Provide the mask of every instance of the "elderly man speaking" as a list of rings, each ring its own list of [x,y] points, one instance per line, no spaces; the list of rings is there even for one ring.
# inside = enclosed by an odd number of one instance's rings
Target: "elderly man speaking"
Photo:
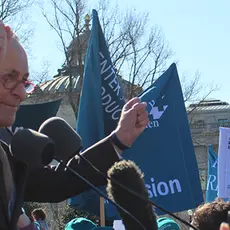
[[[78,194],[88,189],[87,185],[69,172],[61,169],[56,171],[48,168],[37,169],[30,172],[26,180],[25,175],[26,165],[17,162],[9,151],[7,146],[1,140],[0,154],[0,229],[8,230],[14,230],[18,228],[26,228],[31,224],[29,220],[25,221],[21,221],[21,208],[24,201],[45,202],[59,202]],[[7,127],[12,125],[17,111],[26,94],[32,92],[34,85],[28,80],[29,74],[27,56],[25,51],[16,36],[9,27],[0,22],[0,127]],[[131,146],[135,140],[144,130],[149,121],[145,103],[141,103],[138,98],[134,98],[126,103],[123,109],[120,120],[117,127],[112,134],[102,140],[83,152],[84,156],[103,172],[105,172],[117,161],[119,161],[119,156],[122,152],[121,146]],[[97,186],[106,185],[106,180],[91,169],[85,166],[84,162],[79,161],[78,157],[74,157],[70,163],[71,167],[80,174],[86,176],[87,179]],[[116,142],[113,141],[112,135],[116,135]]]

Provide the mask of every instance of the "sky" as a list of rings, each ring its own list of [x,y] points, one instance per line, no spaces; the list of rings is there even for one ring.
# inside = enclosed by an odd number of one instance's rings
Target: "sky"
[[[171,0],[116,0],[121,10],[130,7],[134,8],[140,12],[149,12],[149,24],[159,26],[162,30],[167,41],[174,54],[172,61],[176,61],[178,70],[180,77],[185,76],[192,79],[197,71],[200,73],[201,81],[202,85],[218,85],[219,90],[212,93],[209,97],[229,102],[230,104],[230,77],[228,67],[229,67],[230,41],[230,13],[229,15],[230,4],[229,0],[192,0],[177,0],[173,1]],[[30,52],[33,54],[29,61],[31,71],[39,71],[42,67],[44,62],[48,62],[50,66],[49,72],[51,77],[56,74],[58,68],[60,68],[64,61],[64,56],[60,50],[60,45],[58,48],[58,38],[54,31],[52,31],[38,9],[35,9],[31,14],[31,22],[33,22],[36,28],[34,36],[31,42]],[[88,0],[88,5],[94,7],[98,1],[95,0]]]

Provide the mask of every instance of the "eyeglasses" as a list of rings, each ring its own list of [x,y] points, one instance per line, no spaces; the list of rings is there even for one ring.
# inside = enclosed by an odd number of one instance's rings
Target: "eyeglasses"
[[[1,78],[4,82],[4,87],[9,90],[14,90],[19,84],[23,84],[25,89],[25,91],[27,94],[31,94],[35,89],[36,86],[25,77],[21,78],[23,79],[18,79],[18,73],[17,75],[13,72],[11,73],[1,75],[0,73],[0,80]]]

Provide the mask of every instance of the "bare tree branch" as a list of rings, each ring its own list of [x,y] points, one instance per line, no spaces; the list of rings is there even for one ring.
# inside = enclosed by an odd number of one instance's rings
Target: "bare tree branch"
[[[48,61],[44,61],[42,65],[42,71],[35,71],[31,77],[30,75],[30,80],[37,85],[39,85],[44,82],[48,80],[50,75],[49,73],[50,69],[50,63]]]
[[[64,65],[68,75],[69,88],[67,94],[68,100],[76,116],[79,102],[79,97],[74,96],[73,85],[73,78],[75,77],[73,74],[74,69],[78,64],[78,70],[80,77],[79,83],[80,85],[83,77],[83,69],[82,64],[86,50],[86,46],[87,42],[81,35],[84,30],[84,26],[82,20],[85,7],[85,2],[82,0],[62,0],[64,1],[49,0],[49,3],[53,11],[53,15],[49,13],[51,12],[47,12],[43,6],[41,5],[42,13],[50,27],[56,32],[60,40],[65,57],[65,61]]]
[[[21,12],[30,7],[33,1],[31,0],[24,0],[26,1],[18,0],[2,0],[1,4],[0,19],[6,22],[10,21],[13,17],[17,15]]]
[[[34,0],[2,0],[0,4],[0,20],[1,20],[5,23],[10,25],[19,38],[21,42],[25,47],[27,49],[27,53],[31,42],[34,30],[33,22],[29,21],[28,18],[28,11],[32,6],[34,2]]]
[[[184,100],[185,104],[196,103],[196,107],[195,105],[191,110],[186,111],[189,116],[191,121],[192,117],[191,114],[199,107],[200,103],[201,103],[205,100],[214,92],[219,90],[219,86],[215,84],[202,84],[201,82],[200,73],[198,72],[196,72],[194,77],[190,80],[188,80],[188,77],[183,77],[181,81],[182,83],[182,89],[184,97]]]
[[[139,85],[143,87],[146,87],[155,80],[157,74],[166,69],[166,62],[173,54],[164,39],[161,31],[156,25],[149,29],[148,26],[148,13],[138,13],[135,9],[127,10],[123,15],[120,11],[118,15],[117,8],[113,11],[108,10],[109,5],[107,0],[106,4],[101,3],[99,13],[103,28],[107,41],[109,40],[108,45],[110,51],[110,55],[114,66],[120,76],[121,74],[130,82],[128,98],[135,96],[134,89],[137,87],[134,85]],[[106,17],[105,11],[112,15],[115,11],[117,14],[116,20],[111,19],[111,17]],[[111,27],[113,31],[109,31]]]
[[[167,67],[168,62],[173,55],[173,53],[169,47],[167,42],[164,37],[162,30],[156,25],[149,26],[149,22],[148,13],[140,13],[134,9],[129,9],[125,11],[120,11],[117,4],[112,5],[109,0],[99,0],[98,7],[98,13],[104,34],[106,39],[113,65],[118,75],[129,81],[126,87],[126,98],[134,97],[138,93],[135,89],[146,88],[151,84],[164,72]],[[86,11],[86,2],[82,0],[49,0],[54,14],[46,13],[43,8],[43,15],[51,27],[57,34],[61,42],[65,57],[65,65],[71,69],[78,64],[82,70],[87,46],[87,38],[84,38],[84,15]],[[187,81],[187,78],[182,79],[183,90],[186,103],[193,100],[198,99],[197,95],[204,89],[200,83],[200,77],[198,72],[191,81]],[[72,88],[70,87],[69,92],[69,97],[70,103],[75,113],[77,114],[78,102],[71,100]],[[209,92],[203,95],[205,97],[215,90],[215,88],[209,88]],[[73,77],[70,72],[69,76],[70,86]],[[80,78],[83,79],[83,71]]]

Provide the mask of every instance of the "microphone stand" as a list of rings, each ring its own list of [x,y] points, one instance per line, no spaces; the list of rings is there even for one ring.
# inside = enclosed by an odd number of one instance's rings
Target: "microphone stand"
[[[143,230],[147,230],[146,229],[141,222],[134,217],[134,216],[121,206],[120,205],[116,203],[112,200],[104,193],[99,189],[96,187],[90,182],[83,177],[73,169],[67,165],[63,163],[64,162],[56,157],[54,157],[54,161],[55,160],[65,167],[71,172],[78,177],[83,181],[98,194],[106,199],[115,206],[124,212],[135,220],[135,222],[137,222]]]

